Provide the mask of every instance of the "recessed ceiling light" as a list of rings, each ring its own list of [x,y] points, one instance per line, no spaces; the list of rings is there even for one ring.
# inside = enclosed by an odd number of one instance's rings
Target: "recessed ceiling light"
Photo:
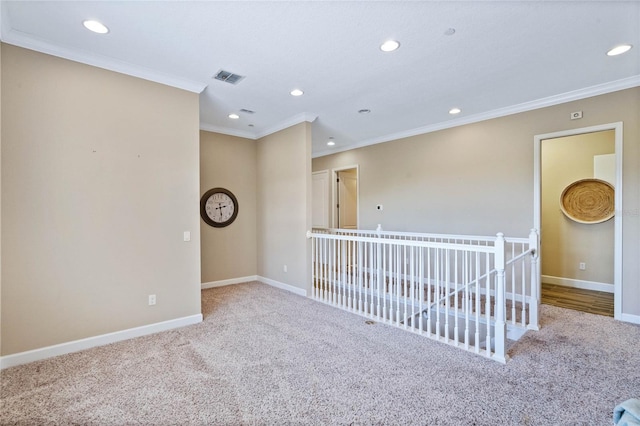
[[[228,115],[228,118],[233,119],[238,119],[240,118],[238,114],[232,113]]]
[[[358,112],[358,113],[363,114],[367,114],[371,112],[371,110],[367,109],[360,109]]]
[[[462,111],[458,108],[453,108],[449,110],[449,114],[450,114],[454,115],[459,113]]]
[[[335,141],[331,140],[330,139],[327,143],[328,146],[333,146],[335,145]]]
[[[614,56],[622,54],[628,51],[632,48],[632,45],[628,44],[624,44],[615,47],[608,51],[607,54],[609,56]]]
[[[388,40],[383,43],[380,47],[381,50],[385,52],[390,52],[395,50],[399,48],[400,44],[400,43],[394,40]]]
[[[290,94],[293,96],[300,96],[304,94],[305,93],[301,90],[299,89],[295,89],[290,92]]]
[[[85,20],[83,23],[84,27],[91,31],[92,31],[99,34],[105,34],[109,32],[109,29],[103,24],[97,21],[93,20]]]

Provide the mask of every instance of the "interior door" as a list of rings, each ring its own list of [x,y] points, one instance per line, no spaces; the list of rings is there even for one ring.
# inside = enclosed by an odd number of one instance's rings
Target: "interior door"
[[[357,204],[357,176],[356,169],[350,169],[348,170],[343,170],[338,172],[338,190],[338,227],[345,229],[357,229],[358,225],[357,221],[358,215]]]
[[[312,175],[312,226],[315,228],[329,228],[329,208],[330,204],[329,195],[329,173],[326,169],[325,171],[315,172]]]

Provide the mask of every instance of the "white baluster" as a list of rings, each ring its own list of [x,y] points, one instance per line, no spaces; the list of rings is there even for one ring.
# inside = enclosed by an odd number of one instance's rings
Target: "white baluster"
[[[470,304],[471,304],[469,288],[470,277],[469,270],[470,267],[469,262],[469,257],[470,253],[465,250],[464,257],[464,264],[463,268],[464,274],[464,283],[465,287],[464,292],[464,312],[465,326],[464,339],[465,349],[469,350],[469,320],[471,307]]]
[[[490,273],[491,269],[490,264],[490,257],[488,254],[485,258],[486,262],[485,271],[486,271],[485,288],[485,307],[486,329],[485,341],[486,343],[486,355],[489,356],[491,352],[490,342],[491,338],[491,284],[492,278]]]
[[[426,255],[427,263],[426,283],[427,303],[427,308],[428,306],[427,315],[427,336],[431,337],[432,315],[431,317],[432,309],[432,282],[433,284],[432,275],[432,261],[431,263],[432,249],[427,247],[427,257]]]
[[[447,249],[444,251],[445,255],[445,269],[444,290],[443,295],[445,298],[445,342],[449,342],[450,338],[449,325],[449,320],[450,314],[449,310],[450,306],[450,277],[450,262],[451,250]]]
[[[385,280],[381,282],[381,291],[382,317],[385,322],[387,319],[388,310],[387,309],[388,289],[391,284],[392,279],[391,275],[387,275],[389,270],[391,267],[391,259],[389,258],[390,254],[391,246],[382,245],[381,250],[381,255],[382,271],[385,271],[382,275],[383,280]]]
[[[425,301],[424,296],[425,286],[424,282],[425,278],[424,269],[424,248],[420,246],[419,251],[419,273],[418,277],[419,295],[420,302],[419,311],[419,333],[422,334],[424,329],[423,328],[423,313],[425,308],[424,301]]]
[[[331,254],[330,259],[330,275],[331,297],[331,301],[333,305],[337,304],[336,286],[337,282],[337,274],[336,267],[335,263],[337,262],[338,249],[338,240],[332,240]]]
[[[311,242],[312,258],[312,275],[311,279],[312,285],[312,297],[316,299],[318,298],[317,293],[317,287],[318,281],[317,283],[318,271],[318,257],[317,259],[318,252],[317,248],[318,240],[317,238],[312,238]]]
[[[441,273],[441,263],[440,248],[435,248],[435,280],[434,287],[435,291],[434,298],[434,302],[436,310],[435,314],[436,316],[435,330],[436,334],[436,340],[440,340],[441,335],[440,324],[440,313]]]
[[[407,328],[408,304],[408,298],[407,279],[408,275],[407,266],[408,259],[407,258],[407,246],[403,246],[402,255],[402,282],[403,284],[402,295],[404,303],[403,324],[404,328]]]
[[[526,272],[528,265],[528,258],[526,257],[520,261],[521,267],[521,304],[522,302],[521,309],[521,323],[524,328],[526,325],[527,319],[527,307],[526,294],[527,296],[526,287]],[[523,252],[527,250],[527,246],[523,243]]]
[[[358,246],[357,253],[358,259],[357,264],[358,272],[357,270],[358,276],[358,311],[362,313],[367,313],[363,311],[365,311],[366,309],[363,310],[363,302],[362,298],[363,288],[363,275],[362,277],[363,272],[362,267],[363,269],[363,243],[358,241]],[[366,292],[365,295],[365,307],[366,305]]]
[[[517,300],[516,293],[516,262],[512,262],[511,267],[511,292],[512,296],[511,299],[512,303],[511,312],[511,323],[516,325],[516,304]],[[515,258],[515,249],[516,243],[511,243],[511,259]]]
[[[501,362],[506,362],[506,333],[505,310],[505,254],[504,245],[505,243],[504,234],[498,232],[495,247],[496,251],[495,256],[496,281],[495,296],[496,305],[495,310],[495,344],[494,357]],[[490,340],[489,339],[487,348],[490,352]]]
[[[476,265],[474,278],[475,282],[475,336],[474,334],[475,342],[475,352],[479,354],[480,348],[480,288],[480,279],[481,275],[480,258],[480,253],[476,251]]]
[[[377,274],[377,278],[378,296],[379,294],[378,301],[378,310],[379,312],[380,294],[381,288],[383,284],[382,265],[382,250],[383,248],[380,242],[376,242],[376,255],[375,262]],[[384,318],[384,312],[383,310],[383,320]],[[384,303],[385,298],[382,303]]]
[[[322,243],[322,273],[321,271],[322,279],[322,285],[321,298],[325,303],[327,299],[327,284],[328,280],[327,261],[328,242],[327,239],[323,238]]]
[[[369,243],[369,269],[368,267],[369,275],[369,294],[370,292],[369,301],[369,315],[375,318],[375,313],[373,301],[375,293],[374,285],[375,281],[375,277],[374,273],[377,273],[376,266],[378,260],[374,255],[374,243]]]
[[[454,320],[454,334],[455,344],[457,347],[460,341],[459,334],[459,282],[458,259],[459,251],[454,249],[454,311],[455,315]]]
[[[409,299],[411,304],[411,327],[414,331],[416,329],[416,325],[415,310],[416,305],[415,280],[415,263],[414,259],[415,255],[415,247],[411,245],[410,252],[410,266],[409,264],[410,272],[410,295]]]
[[[396,246],[396,250],[395,269],[396,273],[395,292],[395,304],[396,308],[395,317],[396,326],[400,324],[400,311],[401,289],[401,284],[402,280],[401,273],[402,272],[401,265],[401,255],[400,246]]]

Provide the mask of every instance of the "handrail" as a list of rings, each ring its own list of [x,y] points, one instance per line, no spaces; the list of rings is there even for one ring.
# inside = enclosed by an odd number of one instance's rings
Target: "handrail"
[[[483,242],[495,242],[495,236],[481,236],[473,235],[451,234],[420,233],[412,232],[396,231],[348,229],[344,228],[313,228],[331,233],[358,234],[374,234],[382,236],[397,236],[418,237],[427,238],[450,239]],[[505,241],[512,243],[525,243],[529,242],[528,237],[505,237]]]
[[[533,248],[529,248],[529,249],[517,256],[508,260],[505,265],[509,265],[530,254],[533,255],[535,255],[535,249]]]
[[[349,235],[314,233],[307,230],[307,239],[317,237],[325,239],[345,241],[368,242],[399,246],[406,246],[460,250],[467,250],[471,247],[472,251],[487,253],[494,253],[496,249],[492,246],[485,246],[469,245],[450,243],[446,243],[426,241],[391,239],[369,237],[347,236]]]

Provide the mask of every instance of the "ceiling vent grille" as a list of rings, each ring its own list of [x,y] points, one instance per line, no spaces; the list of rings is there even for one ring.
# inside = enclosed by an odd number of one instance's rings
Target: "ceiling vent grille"
[[[248,109],[243,109],[245,108],[241,109],[240,108],[240,112],[246,113],[249,114],[253,114],[256,112]]]
[[[229,72],[230,71],[220,70],[215,74],[214,78],[221,81],[232,84],[236,84],[240,81],[246,77],[244,76],[243,76]]]

